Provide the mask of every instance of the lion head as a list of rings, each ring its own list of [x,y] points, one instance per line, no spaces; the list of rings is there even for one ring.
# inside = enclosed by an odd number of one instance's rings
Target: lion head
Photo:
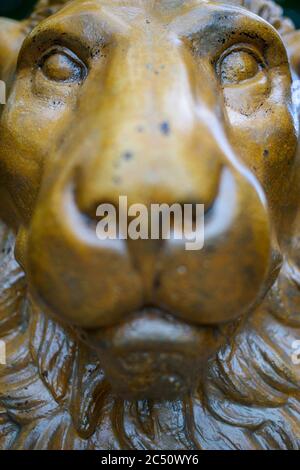
[[[0,115],[0,213],[4,224],[2,230],[3,245],[0,330],[8,345],[9,362],[0,372],[0,443],[2,447],[29,448],[297,448],[299,444],[299,371],[290,359],[292,339],[296,340],[300,325],[297,315],[298,253],[299,158],[297,153],[299,132],[299,44],[297,31],[272,1],[256,0],[207,1],[201,0],[93,0],[55,1],[41,0],[30,18],[20,23],[2,19],[0,57],[0,77],[7,83],[8,99]],[[184,244],[173,240],[99,240],[96,235],[96,210],[100,203],[111,203],[118,209],[120,195],[127,196],[129,204],[205,204],[205,245],[201,251],[186,251]]]

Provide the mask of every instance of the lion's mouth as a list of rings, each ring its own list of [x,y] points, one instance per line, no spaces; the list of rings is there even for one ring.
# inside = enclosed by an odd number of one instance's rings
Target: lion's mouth
[[[121,323],[112,327],[99,329],[93,332],[86,332],[86,340],[97,352],[101,360],[108,379],[116,393],[124,398],[144,399],[148,398],[163,399],[175,399],[195,389],[210,355],[214,352],[220,342],[214,329],[207,327],[200,327],[188,324],[176,319],[171,315],[157,308],[149,307],[134,313]]]

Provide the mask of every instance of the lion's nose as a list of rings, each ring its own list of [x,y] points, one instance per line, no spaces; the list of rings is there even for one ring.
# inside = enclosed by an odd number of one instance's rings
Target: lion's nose
[[[149,168],[145,159],[143,168],[138,168],[139,164],[135,167],[127,168],[116,177],[113,169],[110,173],[101,174],[97,183],[93,183],[89,176],[81,175],[75,179],[74,192],[77,209],[82,215],[87,225],[93,226],[111,210],[111,214],[114,214],[117,226],[124,217],[128,218],[128,224],[136,215],[148,225],[149,233],[153,232],[151,215],[160,210],[162,214],[171,210],[171,229],[175,231],[177,222],[184,222],[181,218],[194,220],[198,206],[203,206],[204,213],[211,211],[216,200],[219,189],[222,166],[219,162],[214,163],[214,172],[208,176],[210,169],[205,167],[204,161],[196,173],[194,168],[189,168],[179,162],[169,166],[168,170],[158,167],[154,170]]]
[[[130,207],[139,204],[148,208],[154,204],[166,204],[170,207],[174,204],[203,204],[206,212],[213,204],[218,191],[222,162],[221,152],[217,144],[213,154],[208,146],[208,138],[196,139],[195,146],[191,151],[191,143],[189,137],[185,142],[178,143],[178,136],[169,136],[169,143],[155,135],[144,136],[140,139],[128,139],[127,151],[126,147],[117,145],[113,148],[109,147],[109,152],[100,150],[83,165],[78,167],[73,182],[78,210],[90,219],[95,219],[98,207],[106,203],[113,205],[117,210],[126,197],[126,205]],[[150,145],[151,138],[155,145]]]
[[[99,241],[110,239],[109,250],[121,241],[139,277],[142,287],[144,303],[154,303],[158,280],[159,260],[171,240],[183,241],[187,228],[194,233],[196,227],[203,232],[203,227],[198,227],[198,220],[202,214],[212,211],[218,194],[222,166],[220,160],[191,158],[189,154],[167,153],[163,161],[157,155],[157,149],[145,148],[140,154],[137,149],[130,155],[124,155],[125,150],[118,150],[114,153],[121,156],[120,168],[115,164],[107,165],[105,172],[97,158],[77,172],[74,182],[74,189],[76,209],[81,215],[86,228],[95,232]],[[182,242],[179,250],[184,250],[186,246]],[[113,161],[119,161],[116,157],[112,156]],[[106,156],[101,154],[102,162]]]

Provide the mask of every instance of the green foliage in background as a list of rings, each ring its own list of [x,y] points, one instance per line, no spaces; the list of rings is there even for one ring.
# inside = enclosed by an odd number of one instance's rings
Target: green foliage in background
[[[5,16],[9,16],[18,19],[24,18],[28,14],[29,14],[33,6],[36,2],[36,0],[0,0],[0,15]],[[286,15],[291,17],[300,29],[300,0],[277,0],[278,3],[284,7],[286,11]]]
[[[285,14],[291,18],[292,18],[297,27],[300,28],[300,1],[298,0],[277,0],[277,4],[278,3],[285,8]]]
[[[36,2],[36,0],[0,0],[0,16],[7,16],[18,19],[21,19],[28,15]]]

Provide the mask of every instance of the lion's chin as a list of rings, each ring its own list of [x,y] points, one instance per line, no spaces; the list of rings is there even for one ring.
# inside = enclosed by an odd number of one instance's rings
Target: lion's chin
[[[190,325],[178,320],[156,308],[146,308],[141,311],[136,312],[120,324],[110,327],[87,333],[87,341],[98,353],[109,381],[115,394],[125,399],[132,400],[150,399],[159,400],[173,400],[181,398],[196,388],[209,358],[220,346],[220,339],[212,328],[200,327]]]

